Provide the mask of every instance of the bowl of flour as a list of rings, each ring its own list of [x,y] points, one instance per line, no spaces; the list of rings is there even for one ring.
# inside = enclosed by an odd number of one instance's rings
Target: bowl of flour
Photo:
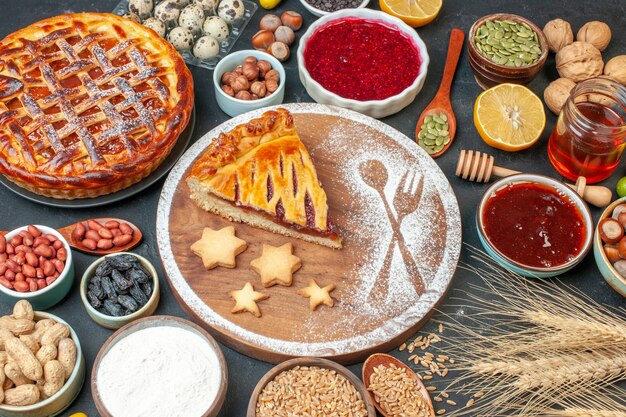
[[[132,322],[115,332],[103,345],[97,356],[93,366],[91,385],[93,398],[97,409],[102,417],[216,417],[223,405],[228,381],[228,371],[224,357],[216,341],[202,328],[186,320],[171,316],[153,316]]]

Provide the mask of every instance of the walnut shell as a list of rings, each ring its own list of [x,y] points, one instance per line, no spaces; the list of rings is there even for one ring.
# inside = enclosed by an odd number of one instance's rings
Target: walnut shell
[[[561,77],[568,78],[576,82],[581,81],[601,75],[604,65],[600,51],[591,44],[584,42],[576,41],[560,50],[556,56],[556,68]]]
[[[568,22],[562,19],[555,19],[550,21],[544,26],[543,31],[546,37],[550,51],[556,53],[564,47],[572,43],[574,38],[571,26]]]
[[[613,58],[609,60],[606,64],[604,68],[604,74],[610,78],[626,86],[626,55],[621,55]]]
[[[544,100],[549,109],[555,114],[559,114],[562,107],[570,96],[571,91],[576,85],[575,81],[565,78],[559,78],[549,84],[547,88],[544,91]]]
[[[590,43],[600,51],[605,50],[611,39],[611,29],[606,23],[598,21],[593,21],[585,24],[577,33],[577,41],[586,42]]]

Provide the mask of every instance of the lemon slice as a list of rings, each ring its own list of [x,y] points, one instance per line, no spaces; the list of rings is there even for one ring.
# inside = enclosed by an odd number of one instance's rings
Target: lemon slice
[[[545,127],[546,118],[543,104],[537,95],[527,88],[516,84],[500,84],[481,93],[476,100],[474,110],[474,122],[479,134],[487,144],[498,149],[509,151],[517,151],[528,148],[539,139]]]
[[[391,15],[399,18],[412,27],[418,27],[426,25],[436,18],[442,6],[442,0],[378,0],[381,10]]]

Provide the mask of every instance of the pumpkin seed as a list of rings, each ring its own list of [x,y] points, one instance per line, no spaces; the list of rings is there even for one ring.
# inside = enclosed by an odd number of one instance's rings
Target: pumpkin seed
[[[425,149],[427,153],[432,154],[440,152],[446,144],[450,142],[448,119],[444,112],[439,114],[433,114],[424,118],[424,121],[418,134],[418,145]]]

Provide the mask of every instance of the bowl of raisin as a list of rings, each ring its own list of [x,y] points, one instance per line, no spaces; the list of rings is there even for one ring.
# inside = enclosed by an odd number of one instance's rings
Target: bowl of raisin
[[[102,257],[93,262],[87,269],[81,278],[80,294],[85,308],[90,317],[97,323],[109,329],[117,329],[137,319],[152,315],[156,309],[160,299],[158,274],[150,261],[143,257],[133,253],[123,252]]]

